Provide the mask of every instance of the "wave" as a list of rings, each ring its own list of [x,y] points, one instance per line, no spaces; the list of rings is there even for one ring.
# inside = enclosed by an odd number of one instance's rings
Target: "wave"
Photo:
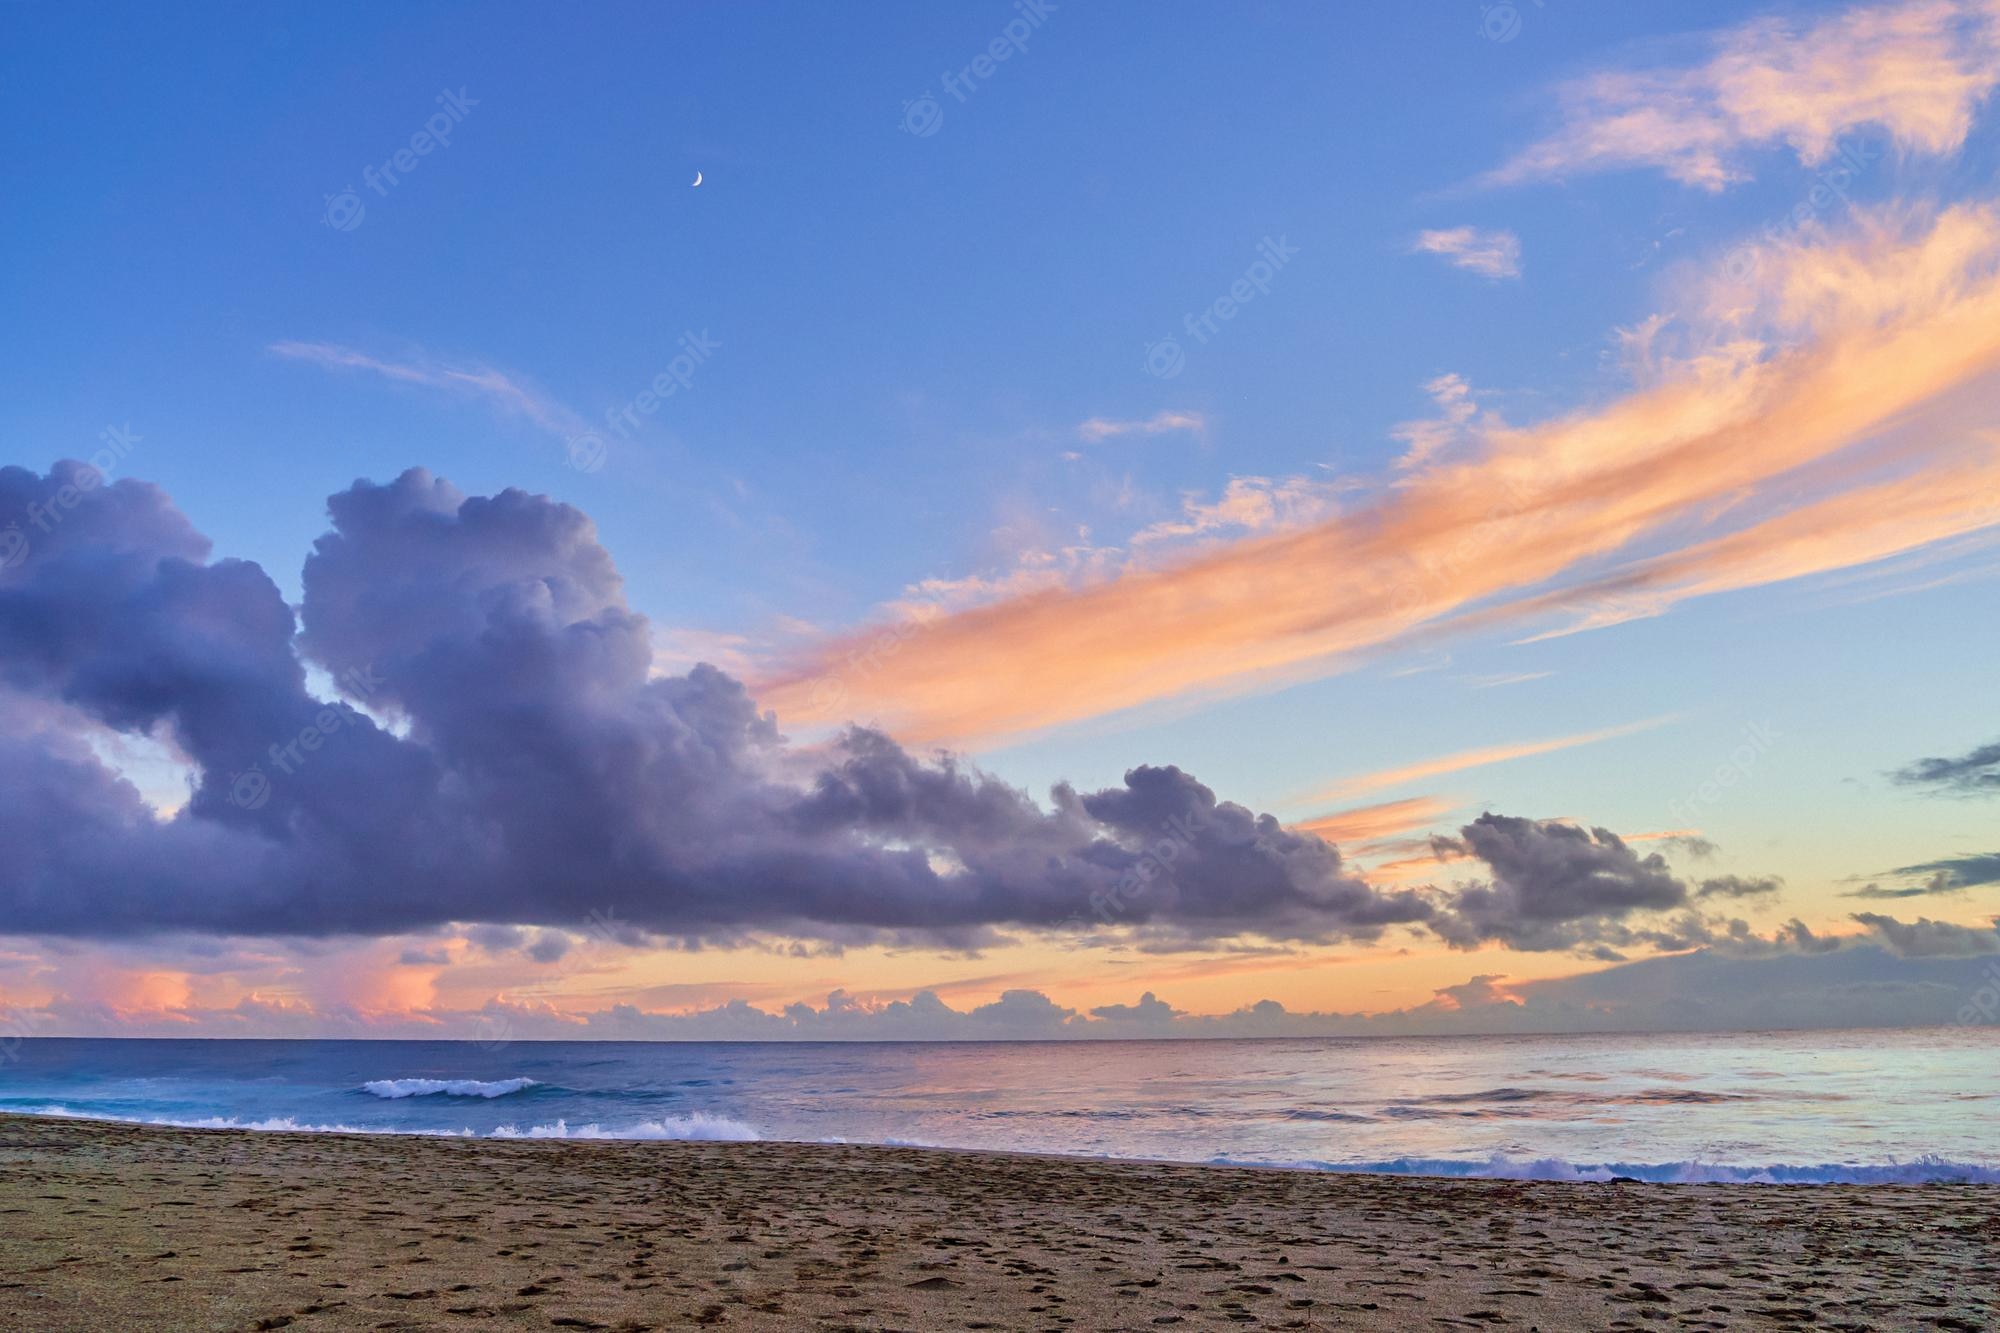
[[[1285,1164],[1295,1168],[1340,1173],[1589,1183],[1621,1180],[1663,1184],[1847,1184],[1870,1185],[1965,1183],[2000,1184],[2000,1166],[1953,1161],[1928,1154],[1906,1162],[1738,1165],[1698,1161],[1584,1164],[1553,1158],[1527,1159],[1497,1155],[1484,1159],[1399,1158],[1368,1162],[1307,1161]],[[1274,1163],[1216,1158],[1216,1165],[1275,1166]]]
[[[730,1118],[696,1112],[684,1117],[667,1117],[626,1127],[608,1129],[594,1122],[571,1127],[563,1120],[522,1129],[512,1125],[496,1128],[487,1137],[503,1139],[654,1140],[693,1140],[739,1142],[757,1141],[762,1137],[752,1126]]]
[[[361,1084],[361,1091],[380,1098],[391,1099],[437,1095],[462,1097],[495,1098],[541,1085],[534,1079],[518,1077],[494,1081],[411,1078],[376,1080]]]
[[[1844,1163],[1745,1165],[1701,1161],[1577,1163],[1557,1158],[1531,1158],[1496,1155],[1481,1159],[1401,1157],[1386,1160],[1338,1162],[1217,1156],[1206,1159],[1209,1165],[1399,1176],[1588,1183],[1623,1181],[1654,1184],[1841,1185],[2000,1184],[2000,1165],[1960,1162],[1933,1155],[1875,1164]],[[541,1124],[501,1126],[482,1134],[469,1128],[454,1129],[302,1122],[286,1115],[255,1119],[221,1116],[187,1118],[123,1115],[53,1104],[14,1113],[193,1129],[534,1140],[654,1141],[671,1140],[750,1142],[763,1137],[752,1125],[726,1117],[700,1112],[611,1127],[595,1122],[571,1125],[563,1119]],[[882,1146],[959,1151],[1007,1151],[987,1145],[956,1144],[889,1136],[879,1141]],[[1119,1160],[1118,1154],[1062,1154],[1093,1160]],[[850,1139],[822,1138],[820,1143],[859,1143]],[[1015,1149],[1040,1154],[1047,1149]]]
[[[326,1133],[498,1139],[552,1139],[638,1141],[681,1140],[748,1142],[762,1138],[754,1127],[733,1119],[696,1112],[684,1117],[666,1117],[623,1127],[608,1127],[595,1123],[571,1126],[561,1119],[545,1124],[500,1126],[482,1134],[469,1128],[459,1129],[302,1122],[288,1115],[253,1119],[222,1116],[183,1118],[167,1116],[133,1116],[50,1105],[19,1114],[179,1128],[301,1133]]]

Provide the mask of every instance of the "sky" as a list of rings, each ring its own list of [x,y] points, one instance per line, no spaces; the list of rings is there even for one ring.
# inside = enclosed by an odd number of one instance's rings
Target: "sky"
[[[887,1036],[1518,1030],[1961,1021],[2000,952],[2000,721],[1992,704],[2000,564],[2000,2],[1674,8],[1566,3],[1137,8],[1027,1],[946,6],[0,7],[0,108],[12,177],[0,311],[0,1020],[17,1034]]]

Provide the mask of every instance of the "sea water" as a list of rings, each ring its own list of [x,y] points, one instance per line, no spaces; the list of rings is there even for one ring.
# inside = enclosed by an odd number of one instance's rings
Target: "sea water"
[[[1420,1174],[1682,1181],[1859,1182],[2000,1181],[2000,1047],[1989,1030],[1953,1028],[1900,1031],[1602,1036],[927,1043],[636,1043],[25,1039],[0,1062],[0,1111],[216,1128],[551,1138],[780,1140],[885,1144]]]

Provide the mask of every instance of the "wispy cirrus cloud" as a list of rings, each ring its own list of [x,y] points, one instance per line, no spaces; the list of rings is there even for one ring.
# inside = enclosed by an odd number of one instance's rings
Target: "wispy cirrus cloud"
[[[1296,828],[1337,844],[1346,844],[1390,837],[1432,827],[1456,809],[1456,803],[1433,796],[1407,798],[1336,811],[1296,824]]]
[[[434,389],[481,400],[507,414],[518,416],[565,441],[592,429],[581,416],[515,377],[481,364],[448,364],[423,355],[399,361],[390,361],[334,343],[289,340],[272,343],[267,350],[280,357],[335,371],[362,371],[404,384]]]
[[[1676,720],[1672,714],[1563,736],[1479,747],[1345,779],[1312,795],[1309,800],[1345,800],[1361,794],[1475,768],[1581,747],[1652,730]]]
[[[1519,277],[1521,273],[1521,247],[1518,235],[1508,230],[1463,226],[1449,229],[1421,231],[1412,244],[1412,252],[1438,255],[1455,267],[1494,279]]]
[[[2000,80],[2000,11],[1987,0],[1907,0],[1834,12],[1760,18],[1708,38],[1705,58],[1694,64],[1597,72],[1561,88],[1561,127],[1483,178],[1496,186],[1619,168],[1654,168],[1687,185],[1714,192],[1751,175],[1745,159],[1752,150],[1787,146],[1809,167],[1829,159],[1840,136],[1877,125],[1900,150],[1936,155],[1953,152],[1965,141],[1978,107]]]
[[[1147,419],[1123,420],[1094,417],[1080,423],[1076,430],[1078,437],[1092,443],[1127,435],[1155,435],[1172,432],[1203,432],[1208,423],[1202,413],[1189,411],[1162,411]]]
[[[1837,234],[1813,226],[1771,243],[1751,283],[1701,285],[1677,295],[1671,328],[1655,338],[1640,382],[1625,396],[1528,427],[1493,423],[1450,457],[1406,469],[1398,482],[1318,522],[1212,545],[1189,558],[1075,586],[1050,587],[939,618],[901,646],[851,702],[910,740],[993,740],[1175,697],[1246,690],[1334,673],[1395,642],[1499,626],[1535,633],[1553,616],[1579,627],[1614,623],[1688,599],[1871,562],[2000,522],[2000,458],[1985,435],[2000,375],[2000,207],[1991,203],[1856,214]],[[790,722],[840,721],[809,693],[822,668],[811,661],[767,675],[760,692]],[[827,656],[862,652],[887,630],[864,629],[831,644]]]

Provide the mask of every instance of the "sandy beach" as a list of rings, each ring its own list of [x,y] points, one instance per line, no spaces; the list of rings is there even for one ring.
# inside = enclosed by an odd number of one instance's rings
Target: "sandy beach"
[[[1679,1186],[1448,1181],[863,1147],[752,1143],[523,1142],[189,1130],[0,1116],[0,1326],[9,1329],[658,1329],[717,1324],[750,1329],[1146,1329],[1163,1327],[1624,1329],[1657,1328],[1989,1329],[2000,1319],[2000,1186]]]

